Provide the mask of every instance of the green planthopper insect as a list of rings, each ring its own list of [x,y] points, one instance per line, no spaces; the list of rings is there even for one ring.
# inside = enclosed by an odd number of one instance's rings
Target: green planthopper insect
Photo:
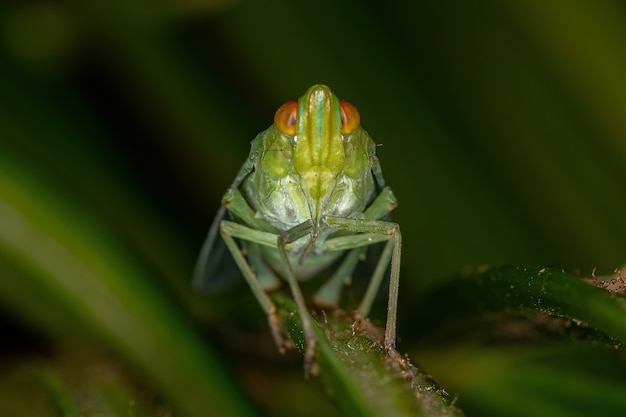
[[[339,100],[325,85],[313,85],[299,100],[286,102],[276,112],[273,124],[252,141],[250,154],[227,191],[201,251],[194,273],[194,286],[211,291],[218,289],[227,278],[223,265],[224,248],[228,250],[267,316],[272,334],[280,352],[284,351],[286,345],[276,314],[276,307],[267,293],[280,285],[279,277],[287,282],[298,309],[306,341],[304,366],[307,373],[313,369],[316,340],[305,301],[298,283],[334,266],[332,275],[313,297],[314,302],[323,306],[337,306],[344,283],[348,282],[358,262],[370,245],[386,242],[374,269],[370,282],[357,311],[361,317],[367,317],[379,287],[391,261],[387,320],[384,343],[388,350],[394,350],[396,337],[396,316],[400,268],[401,234],[398,224],[384,220],[397,204],[392,191],[385,185],[380,164],[375,152],[376,145],[360,124],[360,116],[355,107],[345,100]]]

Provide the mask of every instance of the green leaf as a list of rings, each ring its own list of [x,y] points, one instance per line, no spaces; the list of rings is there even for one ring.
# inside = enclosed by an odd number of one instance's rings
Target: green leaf
[[[556,269],[528,266],[504,266],[489,269],[483,268],[470,269],[458,275],[427,297],[414,315],[422,318],[414,330],[422,336],[413,353],[445,387],[459,397],[459,405],[470,414],[489,416],[507,415],[516,416],[536,415],[569,416],[601,415],[620,416],[626,412],[626,403],[618,393],[625,388],[623,377],[626,367],[623,348],[626,335],[626,298],[621,294],[597,287],[575,275]]]
[[[562,343],[550,346],[523,346],[473,347],[465,345],[420,351],[415,353],[429,365],[429,370],[437,375],[444,384],[458,396],[459,405],[470,415],[493,416],[515,416],[544,415],[570,417],[595,415],[610,416],[622,416],[626,411],[626,397],[622,394],[626,388],[623,376],[626,366],[623,352],[610,348],[599,349],[591,344],[578,345]]]
[[[5,274],[0,283],[0,296],[21,314],[53,335],[78,340],[102,341],[135,364],[166,394],[179,410],[188,416],[203,416],[213,413],[226,416],[254,415],[247,401],[243,399],[217,356],[205,345],[189,323],[151,281],[150,276],[107,229],[55,182],[10,152],[0,152],[0,241],[0,263]]]
[[[313,322],[317,339],[316,362],[319,367],[319,378],[343,415],[350,416],[433,416],[461,417],[463,413],[453,405],[450,396],[425,373],[410,363],[408,359],[396,351],[389,355],[382,345],[383,331],[372,325],[369,321],[360,319],[356,320],[342,311],[336,311],[330,316],[325,315],[320,319]],[[279,293],[273,297],[277,305],[282,324],[302,352],[304,345],[303,333],[295,304],[290,299]]]
[[[453,279],[431,296],[433,307],[437,305],[437,300],[446,300],[444,309],[433,315],[440,317],[455,315],[461,318],[471,311],[513,310],[522,313],[540,312],[583,322],[613,338],[617,342],[626,344],[626,297],[622,294],[594,286],[574,275],[560,270],[535,266],[504,266],[490,269],[478,268],[466,271]]]

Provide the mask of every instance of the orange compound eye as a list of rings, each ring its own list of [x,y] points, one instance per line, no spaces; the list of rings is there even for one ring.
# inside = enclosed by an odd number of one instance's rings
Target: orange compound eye
[[[345,100],[339,100],[340,108],[341,121],[342,125],[341,130],[342,134],[347,134],[351,133],[357,129],[360,124],[360,116],[358,110],[352,104]]]
[[[292,100],[285,103],[276,111],[274,118],[274,122],[277,128],[283,133],[290,135],[295,135],[297,126],[297,119],[298,103],[296,100]]]

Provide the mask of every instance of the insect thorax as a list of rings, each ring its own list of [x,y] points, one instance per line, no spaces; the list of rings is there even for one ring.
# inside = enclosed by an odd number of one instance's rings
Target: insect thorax
[[[285,231],[308,220],[318,221],[322,216],[335,216],[347,218],[359,218],[376,193],[376,189],[371,169],[371,157],[374,147],[373,143],[365,131],[361,129],[357,130],[358,134],[344,138],[344,149],[345,155],[343,169],[336,175],[330,176],[329,186],[325,189],[325,193],[314,195],[307,189],[305,183],[311,179],[302,177],[319,175],[324,171],[324,167],[317,167],[301,176],[296,172],[293,162],[293,154],[294,138],[287,135],[279,134],[272,127],[256,138],[253,148],[258,147],[260,153],[253,170],[243,183],[243,193],[258,217],[262,217],[279,231]]]

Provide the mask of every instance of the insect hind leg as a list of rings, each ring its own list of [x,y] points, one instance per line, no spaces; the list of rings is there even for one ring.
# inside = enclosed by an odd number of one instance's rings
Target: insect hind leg
[[[334,308],[338,306],[342,288],[348,283],[354,271],[359,260],[367,248],[365,245],[351,250],[342,261],[338,269],[328,280],[315,294],[313,297],[315,304],[325,307]]]

